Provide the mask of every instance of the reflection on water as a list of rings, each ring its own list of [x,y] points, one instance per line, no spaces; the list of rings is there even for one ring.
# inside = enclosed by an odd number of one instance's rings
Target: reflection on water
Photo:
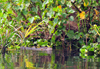
[[[3,58],[1,53],[0,55],[0,62],[1,60],[0,65],[0,69],[99,69],[100,67],[100,58],[94,59],[96,60],[90,59],[82,59],[78,56],[71,56],[73,55],[66,53],[68,52],[60,51],[47,51],[49,52],[38,51],[22,50],[18,50],[20,51],[9,51],[6,55],[5,53],[5,57]]]

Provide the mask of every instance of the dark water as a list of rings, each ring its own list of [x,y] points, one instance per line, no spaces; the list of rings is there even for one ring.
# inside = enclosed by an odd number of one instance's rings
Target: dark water
[[[99,58],[93,59],[85,59],[79,58],[81,57],[76,55],[74,56],[72,55],[67,52],[61,51],[47,51],[45,52],[41,51],[37,51],[23,50],[15,51],[17,50],[13,50],[11,51],[7,51],[9,52],[5,54],[4,59],[3,56],[4,55],[0,54],[0,69],[100,69],[100,61],[99,63],[100,59]]]

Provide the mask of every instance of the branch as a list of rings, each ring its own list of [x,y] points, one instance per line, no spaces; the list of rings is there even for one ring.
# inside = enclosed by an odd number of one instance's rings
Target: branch
[[[41,11],[38,5],[38,9],[37,13],[41,19],[42,21]],[[35,3],[34,3],[31,1],[34,7],[36,7]]]
[[[16,17],[18,16],[15,10],[12,8],[13,11]]]
[[[77,5],[76,7],[75,2],[71,2],[78,12],[81,13],[81,11],[80,11],[78,7],[77,9]]]
[[[23,13],[22,11],[21,14],[25,19],[26,21],[27,19],[26,23],[30,23],[29,22],[26,17]]]
[[[41,19],[42,21],[41,11],[38,5],[38,9],[37,13]]]

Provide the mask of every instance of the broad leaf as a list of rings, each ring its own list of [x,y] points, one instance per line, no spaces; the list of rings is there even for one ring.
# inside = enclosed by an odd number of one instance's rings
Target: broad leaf
[[[67,33],[67,35],[70,39],[74,38],[74,31],[73,30],[69,30]]]

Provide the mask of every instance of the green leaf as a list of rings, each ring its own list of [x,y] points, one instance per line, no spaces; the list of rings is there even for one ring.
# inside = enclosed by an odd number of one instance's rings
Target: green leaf
[[[54,27],[51,27],[49,30],[50,34],[53,33],[54,33]]]
[[[50,25],[49,21],[50,22],[48,18],[46,18],[43,20],[46,24],[49,23]]]
[[[83,33],[81,32],[76,32],[75,35],[74,39],[75,38],[76,39],[80,39],[80,36],[83,37]]]
[[[97,47],[100,51],[100,44],[98,44]]]
[[[74,13],[75,11],[71,8],[67,8],[67,11],[70,15],[70,13]]]
[[[0,19],[3,15],[3,14],[1,10],[0,11]]]
[[[72,15],[71,17],[70,15],[69,20],[74,21],[74,17]]]
[[[50,3],[49,2],[48,0],[45,0],[42,5],[43,9],[45,9],[46,4]]]
[[[61,3],[64,4],[65,2],[65,0],[61,0]]]
[[[90,48],[89,47],[89,51],[94,51],[94,47]]]
[[[62,15],[65,19],[68,14],[64,13],[63,13],[62,14]]]
[[[60,32],[56,31],[55,34],[57,36],[59,36],[63,33],[61,32]]]
[[[32,25],[31,24],[27,31],[26,31],[26,33],[25,33],[25,38],[37,29],[36,28],[40,25],[44,24],[42,22],[39,23],[37,25],[32,28],[33,24]],[[32,29],[31,28],[32,28]],[[31,29],[31,30],[30,30]]]
[[[74,39],[77,39],[77,41],[80,37],[80,35],[76,35]]]
[[[28,11],[24,9],[22,11],[24,15],[27,15],[28,13]]]
[[[7,13],[5,13],[4,15],[3,13],[3,18],[7,18]]]
[[[55,35],[53,35],[51,41],[53,43],[55,43]]]
[[[36,15],[37,16],[34,16],[35,21],[36,19],[40,19],[40,17]]]
[[[28,18],[29,22],[32,23],[33,23],[34,19],[34,17],[30,17],[32,18]]]
[[[88,1],[88,0],[84,0],[84,1],[87,5]]]
[[[85,50],[87,49],[80,49],[81,53],[85,53]]]
[[[21,12],[18,12],[18,15],[15,19],[19,21],[22,19]]]
[[[53,7],[53,11],[57,12],[58,10],[58,8]]]
[[[43,46],[47,46],[48,45],[48,41],[43,41],[45,42],[39,42],[39,45]]]
[[[47,17],[48,15],[51,19],[54,15],[54,12],[51,8],[50,11],[47,13]]]
[[[58,18],[55,18],[54,21],[53,25],[55,28],[55,26],[58,22]]]
[[[38,10],[37,7],[32,7],[32,11],[36,13],[37,13]]]
[[[13,14],[13,12],[10,8],[7,13],[9,14]]]
[[[72,6],[71,1],[66,1],[66,5],[70,7]]]
[[[69,30],[67,33],[67,35],[70,39],[74,38],[74,31],[73,30]]]
[[[6,9],[10,9],[11,5],[11,3],[7,3]]]
[[[42,19],[45,19],[45,16],[47,12],[47,10],[43,10],[45,11],[42,13]]]
[[[97,39],[97,42],[100,42],[100,35]]]
[[[1,0],[0,2],[5,2],[9,0],[7,0]]]
[[[9,41],[11,37],[16,33],[12,32],[8,38],[7,41]]]

